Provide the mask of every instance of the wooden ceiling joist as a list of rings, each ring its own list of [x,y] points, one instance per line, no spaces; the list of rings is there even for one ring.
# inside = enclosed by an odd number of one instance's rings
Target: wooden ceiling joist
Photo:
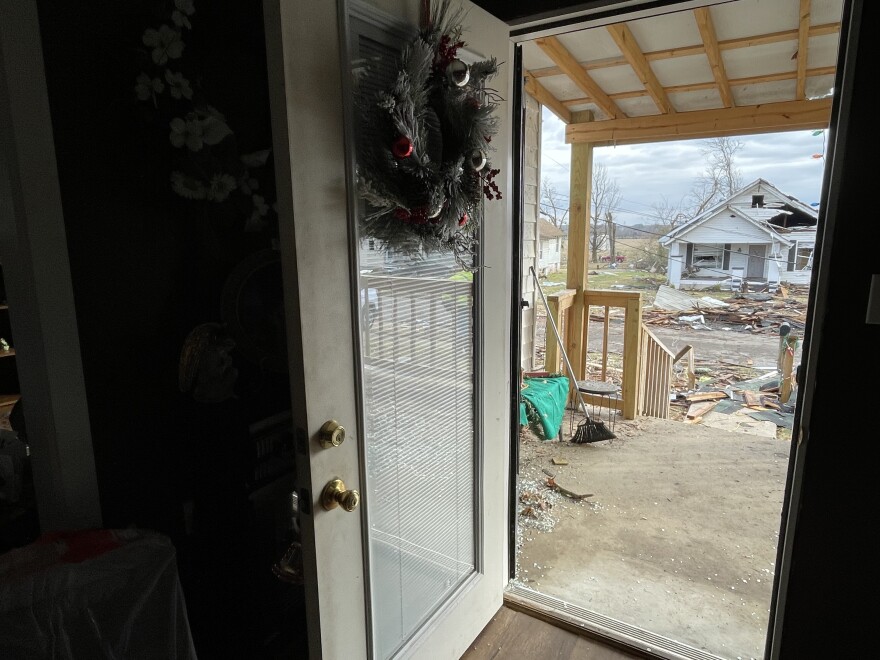
[[[787,41],[797,41],[800,36],[800,30],[787,30],[761,35],[724,40],[718,42],[718,46],[721,51]],[[649,62],[664,59],[705,54],[705,47],[700,44],[659,50],[644,52],[645,59]],[[587,71],[611,67],[627,65],[627,60],[623,57],[612,57],[579,64]],[[840,22],[809,26],[808,37],[814,37],[838,33],[840,29]],[[535,69],[529,72],[536,78],[554,76],[564,74],[558,66],[554,66]]]
[[[811,15],[811,0],[800,0],[799,24],[798,37],[796,97],[799,100],[804,100],[806,96],[805,93],[806,73],[808,54],[809,30]]]
[[[740,107],[683,112],[670,115],[655,115],[594,122],[573,123],[566,126],[566,144],[591,143],[595,145],[628,144],[699,138],[754,134],[792,130],[806,130],[827,128],[830,122],[831,98],[810,101],[792,101]]]
[[[593,98],[596,105],[610,118],[625,117],[625,115],[605,92],[589,75],[559,40],[554,37],[546,37],[534,41],[560,69],[564,73],[586,94]]]
[[[694,15],[718,89],[723,105],[727,108],[732,108],[735,104],[731,88],[726,73],[716,33],[708,7],[694,9]]]
[[[797,79],[797,71],[790,71],[728,80],[732,87],[745,86],[764,83]],[[666,94],[672,94],[690,92],[711,89],[715,89],[716,85],[714,81],[710,82],[684,84],[664,87]],[[635,90],[635,91],[616,93],[608,95],[615,101],[623,99],[644,97],[649,93],[645,90]],[[835,66],[827,66],[806,70],[806,78],[827,75],[834,75],[836,70]],[[585,97],[583,98],[569,99],[562,102],[566,108],[593,103],[591,98]]]
[[[533,76],[528,71],[525,75],[525,91],[541,104],[549,109],[562,121],[567,124],[570,124],[572,119],[571,111],[559,100],[554,96]]]
[[[607,26],[607,30],[626,59],[637,75],[659,110],[663,113],[672,113],[677,112],[669,100],[663,87],[654,73],[639,46],[632,32],[625,23],[621,23]]]

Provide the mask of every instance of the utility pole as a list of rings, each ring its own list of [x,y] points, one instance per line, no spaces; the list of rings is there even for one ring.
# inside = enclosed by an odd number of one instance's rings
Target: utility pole
[[[605,217],[606,221],[607,229],[606,233],[609,241],[610,259],[610,264],[616,264],[616,243],[615,226],[613,222],[613,216],[611,211],[606,211]]]

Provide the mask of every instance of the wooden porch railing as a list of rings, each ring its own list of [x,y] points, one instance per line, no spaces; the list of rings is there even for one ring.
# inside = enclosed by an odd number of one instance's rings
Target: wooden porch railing
[[[689,388],[693,389],[695,385],[694,356],[693,346],[685,345],[677,354],[672,353],[643,323],[641,329],[641,351],[640,358],[638,414],[668,419],[670,411],[670,394],[672,390],[673,366],[683,358],[688,357],[687,373]]]
[[[641,314],[641,293],[635,292],[589,290],[583,293],[585,308],[604,307],[601,359],[601,380],[607,378],[609,346],[608,337],[610,308],[621,308],[625,311],[623,336],[623,358],[621,396],[611,402],[611,406],[621,411],[625,419],[633,419],[637,413],[639,386],[639,370]],[[548,296],[548,316],[553,318],[563,337],[569,337],[565,350],[570,354],[586,355],[587,351],[573,350],[579,347],[588,347],[590,319],[586,314],[582,332],[568,332],[566,321],[575,302],[576,290],[568,289]],[[546,338],[545,370],[562,372],[561,355],[548,319]],[[608,405],[608,400],[584,393],[585,402],[598,405]],[[585,379],[586,362],[585,358],[582,364],[572,364],[578,379]]]
[[[636,415],[669,418],[674,365],[683,359],[687,360],[686,373],[690,390],[695,388],[694,353],[692,346],[686,345],[677,354],[668,349],[641,321],[641,295],[637,292],[589,290],[584,293],[584,308],[603,307],[600,380],[606,380],[608,370],[610,309],[618,308],[624,309],[623,350],[623,361],[620,398],[611,401],[611,406],[622,412],[625,419],[633,419]],[[566,350],[570,355],[587,355],[588,350],[580,351],[575,349],[589,346],[590,315],[586,313],[582,333],[570,332],[567,324],[577,291],[567,289],[548,296],[548,317],[552,317],[562,336],[567,337]],[[545,370],[563,373],[562,357],[548,318],[546,337]],[[585,403],[607,406],[609,400],[583,393]],[[581,365],[572,364],[578,379],[586,378],[586,357]],[[580,342],[578,347],[572,342]]]

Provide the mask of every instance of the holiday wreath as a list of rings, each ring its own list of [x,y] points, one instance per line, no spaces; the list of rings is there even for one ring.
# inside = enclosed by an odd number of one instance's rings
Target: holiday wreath
[[[500,172],[487,160],[491,141],[499,127],[495,113],[501,99],[497,93],[485,85],[499,70],[495,58],[468,64],[458,58],[458,51],[466,45],[461,39],[463,10],[452,10],[450,0],[425,3],[419,34],[403,50],[396,78],[390,87],[374,95],[363,91],[372,86],[360,81],[357,106],[360,122],[358,145],[358,191],[369,207],[361,222],[361,235],[380,241],[388,249],[407,254],[452,250],[459,265],[468,270],[474,270],[478,230],[482,216],[483,199],[502,199],[494,178]]]

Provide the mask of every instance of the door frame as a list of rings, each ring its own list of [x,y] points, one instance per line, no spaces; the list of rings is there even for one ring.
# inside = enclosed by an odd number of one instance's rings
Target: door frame
[[[838,216],[842,203],[838,189],[844,173],[844,155],[853,136],[848,135],[848,120],[855,82],[856,59],[864,0],[844,0],[831,117],[829,123],[831,135],[821,189],[819,227],[823,236],[816,239],[811,287],[813,292],[809,304],[804,335],[802,374],[798,389],[791,452],[781,516],[781,521],[765,651],[765,660],[776,660],[781,657],[786,603],[791,577],[796,531],[799,515],[811,421],[810,411],[816,392],[816,373],[822,337],[821,321],[827,310],[828,271],[831,257],[830,238],[837,228]],[[735,0],[609,0],[592,3],[566,2],[549,11],[522,15],[512,21],[511,39],[516,45],[532,39],[560,34],[587,23],[592,27],[665,13],[728,3]],[[538,600],[532,607],[519,597],[510,599],[510,605],[561,626],[625,649],[645,650],[636,641],[607,627],[575,623],[572,617],[558,616]],[[511,439],[511,457],[518,454],[518,429],[512,422]],[[515,543],[516,516],[511,514],[510,542]],[[511,578],[515,570],[515,548],[511,553]],[[512,465],[510,479],[515,480],[517,473]],[[513,364],[518,365],[519,351]]]
[[[49,101],[36,1],[30,0],[0,0],[0,197],[0,249],[16,349],[16,359],[27,428],[31,439],[31,461],[41,532],[103,526],[83,371]]]

